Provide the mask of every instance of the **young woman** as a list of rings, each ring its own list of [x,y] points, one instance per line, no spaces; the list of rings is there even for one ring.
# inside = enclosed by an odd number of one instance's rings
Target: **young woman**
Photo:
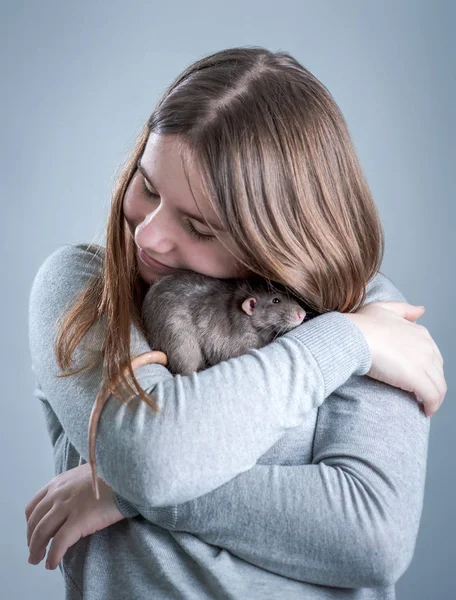
[[[41,400],[54,450],[56,477],[34,495],[26,507],[27,539],[33,564],[40,562],[52,537],[47,559],[52,570],[58,565],[64,575],[67,599],[173,598],[177,599],[350,598],[360,600],[394,598],[394,585],[412,559],[422,509],[430,415],[437,410],[446,392],[441,353],[427,330],[415,322],[424,311],[407,303],[403,295],[379,269],[383,254],[383,229],[343,118],[328,90],[288,53],[244,46],[217,52],[191,65],[168,88],[145,125],[115,188],[105,247],[82,244],[62,246],[46,259],[35,276],[30,297],[30,347],[37,384],[35,395]],[[132,383],[121,373],[132,357],[149,351],[140,306],[148,287],[172,268],[188,269],[221,279],[255,273],[279,283],[307,303],[315,316],[270,344],[189,376],[173,375],[161,364],[147,364],[130,373]],[[93,403],[104,378],[112,382],[118,375],[125,386],[109,398],[101,416],[97,437],[100,500],[94,498],[88,461],[88,425]]]

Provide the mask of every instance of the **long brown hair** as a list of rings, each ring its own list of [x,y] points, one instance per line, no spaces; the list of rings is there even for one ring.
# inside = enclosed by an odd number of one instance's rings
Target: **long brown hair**
[[[273,52],[257,46],[226,49],[206,56],[188,67],[168,87],[143,128],[115,186],[107,228],[102,270],[83,291],[62,322],[56,345],[57,361],[63,372],[69,368],[72,355],[82,338],[98,319],[104,319],[103,377],[108,383],[120,379],[119,398],[126,400],[124,393],[137,394],[157,412],[153,399],[138,384],[130,365],[130,330],[132,321],[145,334],[141,313],[144,285],[139,278],[135,255],[136,246],[123,214],[124,195],[151,133],[177,136],[184,166],[190,161],[198,166],[203,191],[225,229],[232,237],[242,255],[236,257],[248,270],[283,286],[317,313],[332,311],[349,312],[361,307],[366,299],[365,284],[379,271],[384,251],[384,235],[378,213],[360,165],[344,118],[330,93],[322,83],[287,52]],[[134,390],[122,372],[126,366],[133,382]],[[92,363],[62,376],[69,376],[91,367]]]

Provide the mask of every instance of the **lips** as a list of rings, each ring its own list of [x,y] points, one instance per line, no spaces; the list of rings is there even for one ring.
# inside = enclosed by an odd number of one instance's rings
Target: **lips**
[[[173,268],[158,262],[148,256],[143,250],[139,248],[139,256],[143,263],[152,268],[159,271],[168,272],[173,270]]]

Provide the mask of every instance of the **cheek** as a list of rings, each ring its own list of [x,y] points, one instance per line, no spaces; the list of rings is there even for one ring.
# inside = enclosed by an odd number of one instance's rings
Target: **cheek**
[[[126,219],[129,225],[130,229],[134,231],[134,228],[137,226],[141,219],[141,200],[138,194],[137,186],[134,185],[135,178],[133,178],[125,192],[122,206],[125,219]]]

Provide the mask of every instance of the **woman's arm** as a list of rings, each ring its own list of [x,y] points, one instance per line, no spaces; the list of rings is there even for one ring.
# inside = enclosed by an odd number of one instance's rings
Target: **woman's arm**
[[[423,503],[430,418],[426,417],[412,394],[366,377],[352,377],[332,394],[319,408],[314,440],[312,464],[287,466],[258,464],[206,495],[182,504],[159,508],[135,507],[116,494],[117,506],[126,515],[139,513],[153,523],[172,530],[189,532],[206,542],[223,548],[252,564],[286,577],[316,584],[340,587],[372,587],[389,585],[398,580],[408,567],[413,555]],[[381,275],[368,287],[367,302],[384,300],[407,301],[387,278]]]
[[[146,391],[155,395],[160,412],[156,413],[144,402],[134,396],[127,405],[111,395],[101,416],[97,437],[97,463],[100,476],[125,499],[137,506],[156,507],[182,503],[208,493],[253,467],[258,459],[288,430],[301,424],[309,411],[321,405],[326,397],[353,375],[367,373],[371,365],[369,347],[359,329],[341,313],[331,312],[320,316],[295,328],[272,343],[189,376],[172,376],[163,365],[145,365],[136,371],[137,379]],[[29,306],[29,339],[33,368],[40,387],[76,451],[87,461],[88,453],[88,425],[93,404],[102,379],[102,360],[91,369],[68,378],[56,379],[60,371],[55,359],[54,343],[58,319],[102,266],[100,258],[76,246],[67,245],[60,248],[45,260],[33,281]],[[132,356],[151,350],[143,336],[132,327]],[[92,347],[81,343],[75,355],[75,368],[94,358]]]
[[[172,530],[189,532],[206,542],[223,548],[250,563],[283,576],[316,584],[343,587],[371,587],[391,585],[399,579],[408,567],[413,555],[423,503],[429,423],[411,394],[366,377],[360,382],[353,378],[330,396],[320,408],[314,445],[314,457],[311,465],[256,465],[212,492],[194,500],[166,508],[140,508],[140,514],[153,523]]]

